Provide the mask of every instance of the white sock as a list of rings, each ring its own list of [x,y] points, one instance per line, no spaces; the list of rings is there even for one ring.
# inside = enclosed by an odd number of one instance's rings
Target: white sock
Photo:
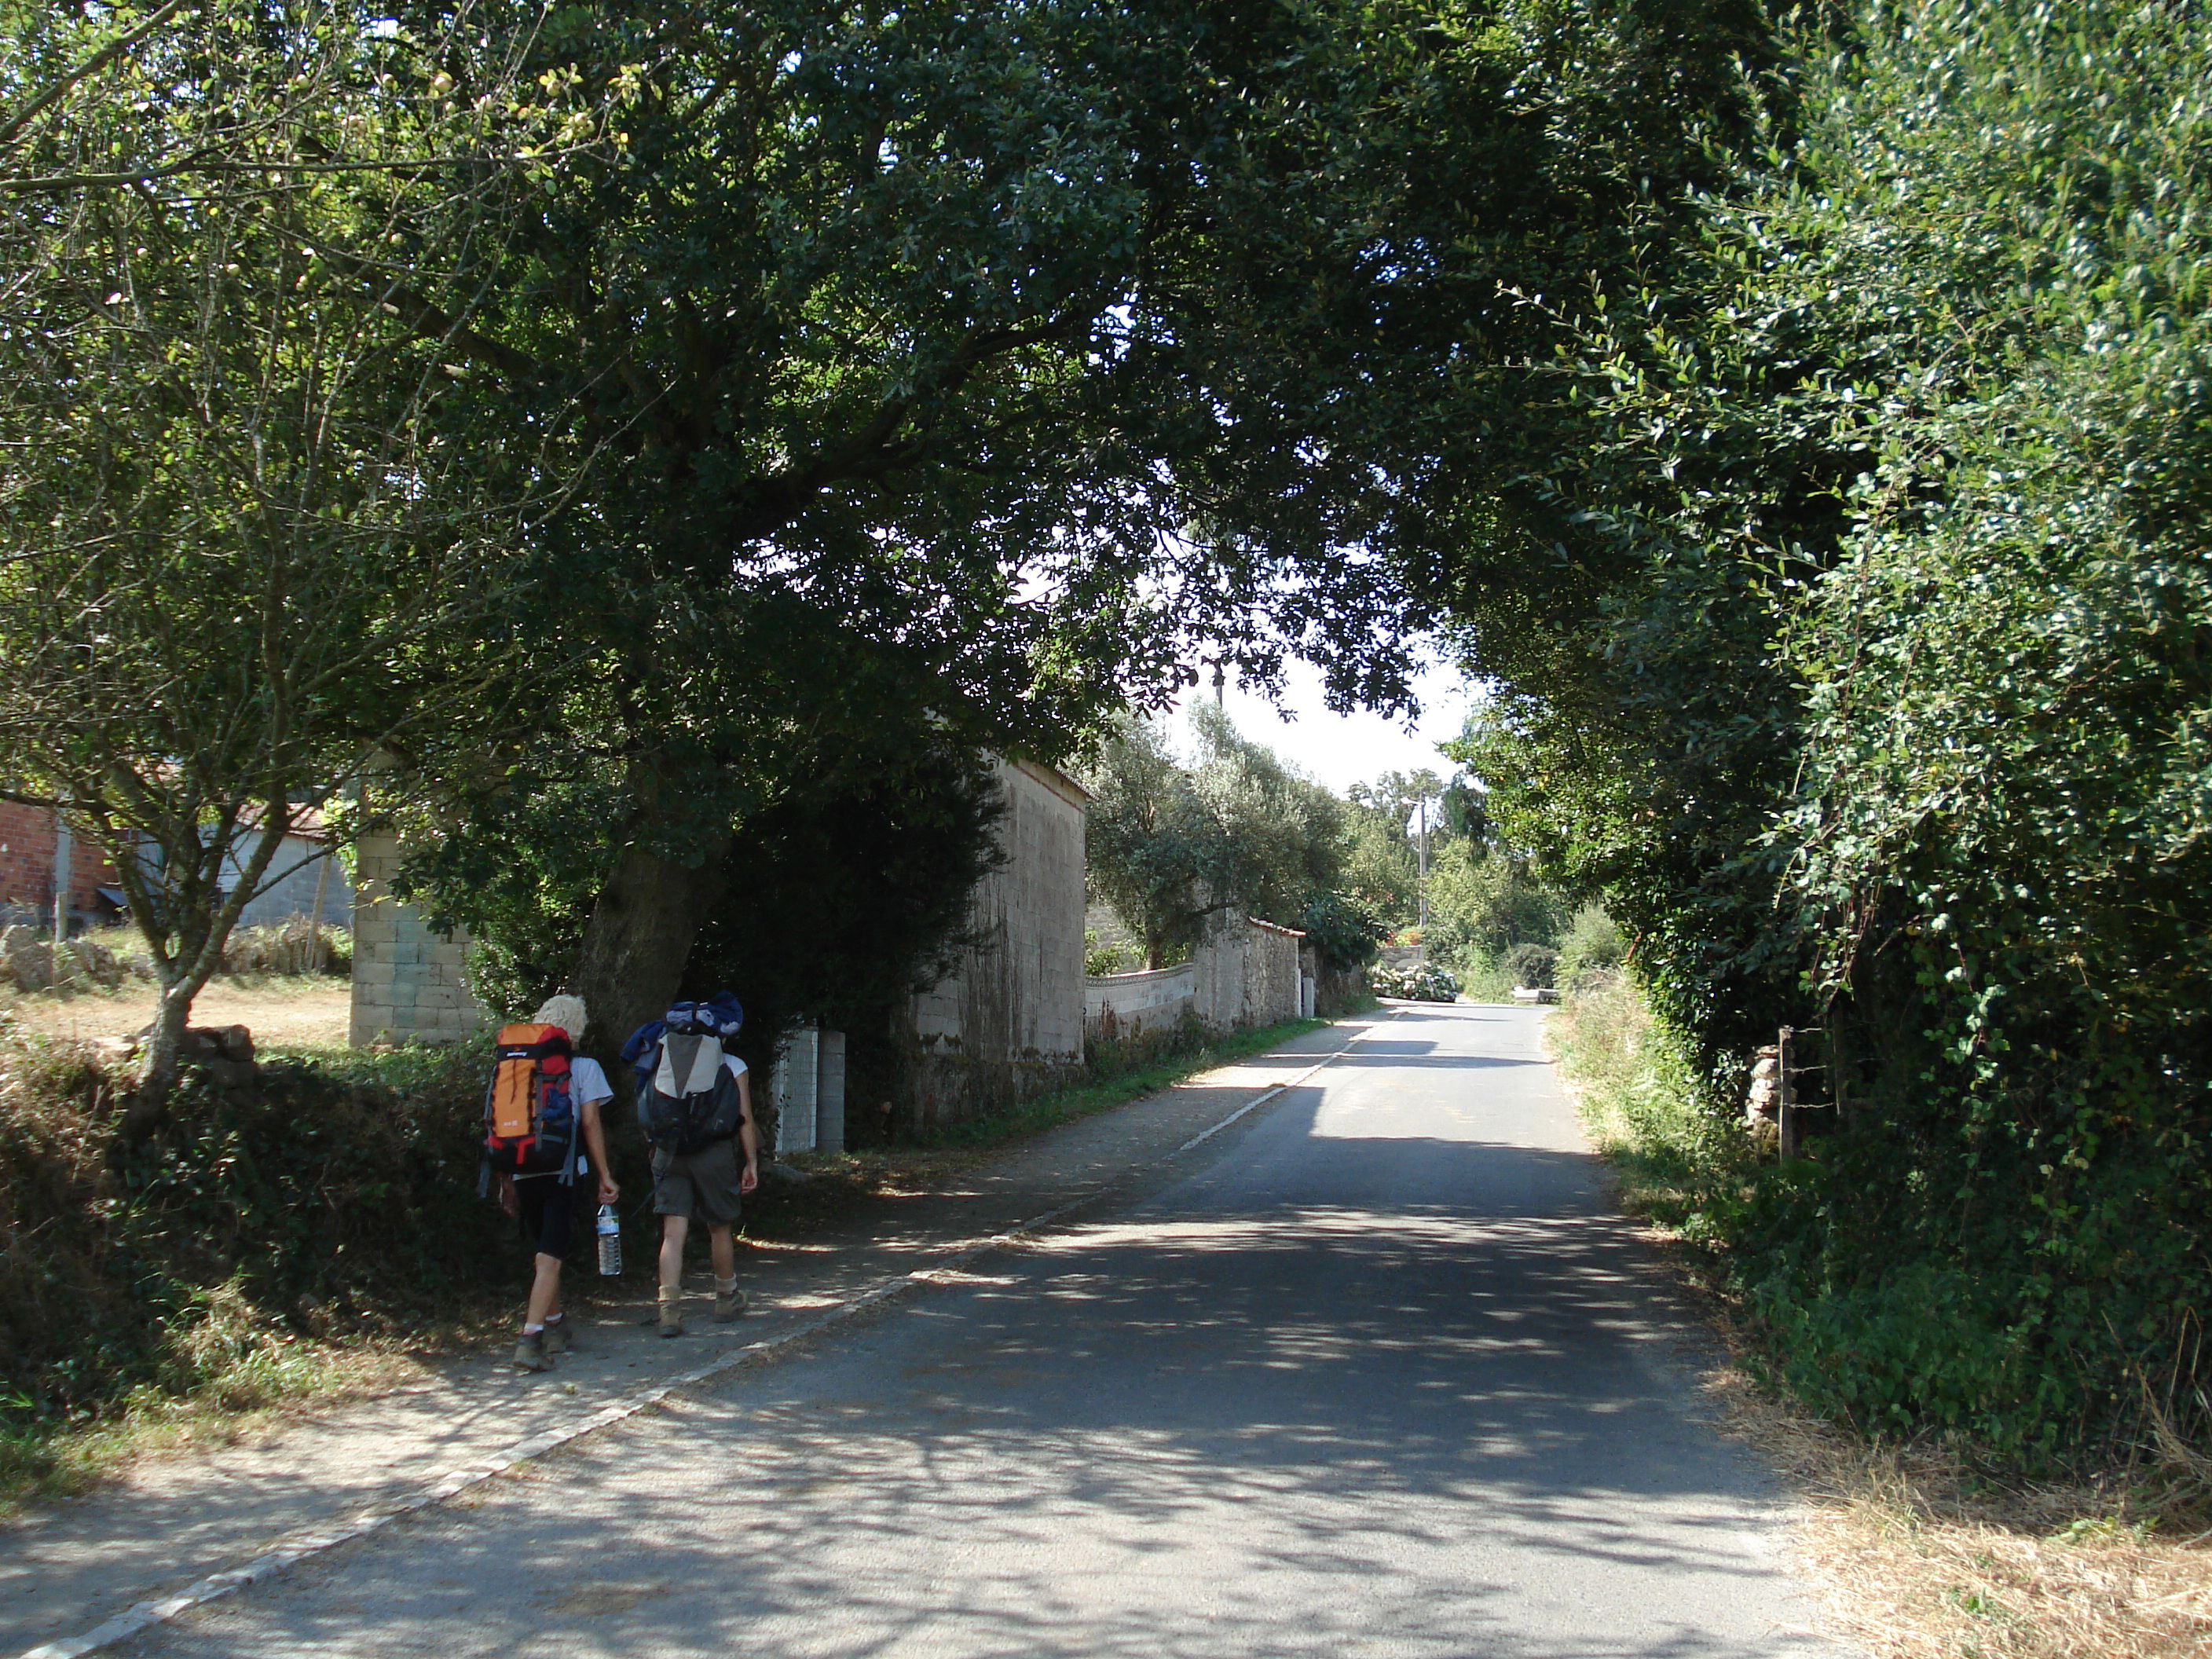
[[[544,1328],[542,1324],[526,1322],[523,1328],[523,1334],[526,1338],[533,1335],[541,1334]]]
[[[726,1279],[717,1277],[714,1280],[718,1295],[726,1296],[734,1293],[737,1285],[737,1279],[733,1276]]]

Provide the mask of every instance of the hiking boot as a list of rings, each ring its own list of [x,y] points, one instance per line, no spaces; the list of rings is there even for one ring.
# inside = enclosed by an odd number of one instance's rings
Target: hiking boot
[[[680,1337],[684,1333],[680,1297],[664,1297],[659,1301],[659,1334],[664,1338]]]
[[[572,1346],[572,1337],[568,1322],[564,1321],[547,1323],[542,1334],[544,1350],[547,1355],[558,1355],[568,1352]]]
[[[733,1285],[727,1291],[717,1286],[714,1317],[717,1322],[730,1322],[738,1318],[746,1311],[748,1302],[745,1293]]]
[[[518,1342],[511,1362],[516,1370],[531,1372],[541,1372],[550,1370],[552,1364],[543,1333],[525,1333]]]

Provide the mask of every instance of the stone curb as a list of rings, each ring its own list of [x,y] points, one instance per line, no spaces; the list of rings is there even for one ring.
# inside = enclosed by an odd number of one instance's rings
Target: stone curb
[[[446,1474],[403,1499],[369,1508],[334,1526],[288,1538],[243,1566],[210,1576],[169,1597],[138,1603],[80,1635],[45,1644],[19,1654],[16,1659],[75,1659],[117,1644],[149,1629],[275,1577],[301,1561],[380,1529],[400,1518],[437,1505],[532,1460],[664,1403],[675,1395],[805,1340],[911,1290],[939,1281],[986,1254],[1012,1246],[1112,1192],[1119,1182],[1108,1182],[1000,1233],[957,1247],[933,1264],[883,1282],[776,1337],[746,1345],[575,1422],[517,1443],[489,1458]],[[1270,1088],[1176,1148],[1170,1158],[1188,1152],[1347,1054],[1358,1036],[1295,1077]]]

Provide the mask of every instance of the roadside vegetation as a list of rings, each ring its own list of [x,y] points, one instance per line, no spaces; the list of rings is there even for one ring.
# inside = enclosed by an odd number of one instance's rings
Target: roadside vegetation
[[[2141,1377],[2129,1439],[2034,1475],[1969,1434],[1907,1434],[1850,1418],[1848,1396],[1812,1373],[1833,1363],[1829,1345],[1790,1314],[1790,1238],[1746,1224],[1805,1174],[1777,1162],[1773,1142],[1707,1109],[1683,1046],[1654,1017],[1633,980],[1616,975],[1589,981],[1566,999],[1549,1030],[1589,1133],[1613,1168],[1620,1199],[1698,1287],[1731,1353],[1731,1366],[1708,1382],[1728,1420],[1787,1477],[1805,1505],[1797,1541],[1841,1627],[1887,1659],[2072,1659],[2086,1655],[2160,1659],[2212,1650],[2212,1460],[2180,1434],[2170,1379]],[[1886,1358],[1899,1364],[1940,1363],[1954,1338],[1928,1331]]]
[[[1559,461],[1546,486],[1583,513],[1592,598],[1557,635],[1504,626],[1530,594],[1494,590],[1469,609],[1499,691],[1456,753],[1491,785],[1486,807],[1553,883],[1600,898],[1630,941],[1674,1073],[1618,1109],[1672,1127],[1637,1142],[1660,1212],[1720,1252],[1772,1375],[1818,1413],[1876,1437],[1939,1437],[2038,1476],[2126,1461],[2160,1432],[2202,1448],[2212,1431],[2203,1310],[2212,1303],[2212,862],[2205,735],[2212,714],[2212,26],[2194,9],[2093,0],[2066,8],[1913,0],[1796,33],[1793,101],[1648,291],[1623,285],[1573,324],[1558,361],[1590,411],[1592,445]],[[1785,1025],[1802,1030],[1801,1090],[1818,1129],[1803,1158],[1747,1176],[1732,1129],[1756,1051]]]
[[[111,1049],[0,1030],[0,1493],[51,1488],[80,1476],[116,1424],[152,1427],[208,1406],[227,1413],[264,1405],[314,1383],[329,1368],[316,1356],[329,1345],[424,1342],[515,1269],[495,1211],[475,1199],[473,1124],[481,1097],[483,1056],[465,1051],[266,1058],[252,1092],[222,1086],[209,1072],[188,1071],[178,1083],[166,1121],[151,1137],[118,1151],[113,1122],[129,1098],[130,1064]]]

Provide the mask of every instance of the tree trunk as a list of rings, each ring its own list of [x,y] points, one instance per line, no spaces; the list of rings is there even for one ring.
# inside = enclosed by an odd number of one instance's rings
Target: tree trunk
[[[116,1145],[118,1152],[145,1139],[161,1124],[179,1068],[182,1039],[196,996],[222,964],[223,950],[251,897],[256,894],[292,821],[286,803],[281,796],[266,802],[254,853],[240,866],[231,894],[204,924],[196,919],[181,920],[173,952],[164,951],[159,911],[143,882],[132,872],[125,879],[141,932],[152,947],[164,981],[155,1021],[143,1051],[131,1105],[120,1122]],[[227,832],[210,841],[202,841],[195,830],[188,856],[212,889],[231,842]],[[198,898],[202,890],[188,884],[179,897]],[[164,848],[173,859],[185,849]]]
[[[198,987],[188,976],[164,986],[157,1007],[156,1018],[141,1054],[139,1073],[132,1091],[131,1103],[119,1124],[116,1141],[118,1148],[132,1147],[148,1138],[159,1126],[167,1110],[167,1097],[179,1070],[181,1043]]]
[[[589,1049],[610,1060],[634,1029],[661,1014],[678,992],[702,916],[720,900],[726,880],[725,860],[730,841],[726,836],[712,848],[699,868],[688,867],[634,845],[620,854],[596,901],[568,985],[586,1002],[590,1021]],[[613,1066],[609,1075],[627,1092]]]

